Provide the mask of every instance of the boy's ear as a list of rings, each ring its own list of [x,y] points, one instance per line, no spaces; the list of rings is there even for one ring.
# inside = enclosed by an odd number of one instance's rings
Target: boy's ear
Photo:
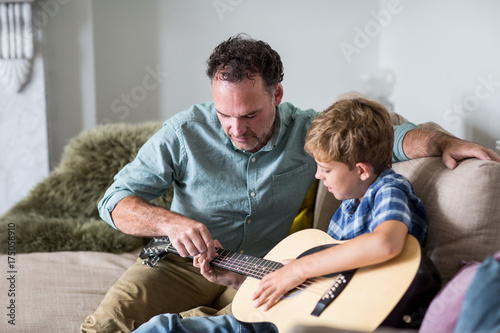
[[[358,173],[359,178],[363,181],[364,181],[370,178],[373,173],[373,169],[369,164],[363,163],[357,163],[356,166]]]

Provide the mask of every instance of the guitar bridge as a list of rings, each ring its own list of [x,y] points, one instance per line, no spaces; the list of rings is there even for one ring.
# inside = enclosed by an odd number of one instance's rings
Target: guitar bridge
[[[352,278],[356,270],[350,270],[352,271],[341,272],[332,287],[328,289],[317,304],[311,315],[318,317],[334,300],[341,293]]]

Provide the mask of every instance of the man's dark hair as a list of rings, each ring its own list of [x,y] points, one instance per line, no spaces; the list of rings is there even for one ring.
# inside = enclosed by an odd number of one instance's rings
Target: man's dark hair
[[[245,78],[251,79],[256,75],[261,75],[263,79],[266,89],[270,92],[274,92],[275,88],[283,79],[283,66],[279,54],[266,43],[262,41],[256,40],[245,34],[240,34],[231,37],[217,46],[210,57],[207,61],[208,68],[206,73],[212,82],[215,77],[218,79],[231,82],[240,82]]]

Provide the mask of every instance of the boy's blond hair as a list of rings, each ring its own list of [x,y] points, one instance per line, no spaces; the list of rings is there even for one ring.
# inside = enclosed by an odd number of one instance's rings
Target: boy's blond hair
[[[365,163],[373,166],[375,174],[392,165],[392,152],[394,140],[394,129],[387,109],[380,103],[363,98],[352,98],[338,101],[317,116],[313,121],[306,136],[305,150],[318,161],[323,162],[335,161],[344,163],[352,170],[357,163]]]

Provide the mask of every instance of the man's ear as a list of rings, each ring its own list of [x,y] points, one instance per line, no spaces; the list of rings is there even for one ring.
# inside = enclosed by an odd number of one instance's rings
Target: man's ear
[[[284,90],[283,87],[281,83],[278,83],[273,98],[274,96],[274,105],[275,107],[279,105],[281,102],[284,94]]]
[[[358,172],[358,174],[359,178],[363,181],[365,181],[369,179],[373,173],[373,169],[371,166],[371,165],[364,163],[357,163],[355,166]]]

